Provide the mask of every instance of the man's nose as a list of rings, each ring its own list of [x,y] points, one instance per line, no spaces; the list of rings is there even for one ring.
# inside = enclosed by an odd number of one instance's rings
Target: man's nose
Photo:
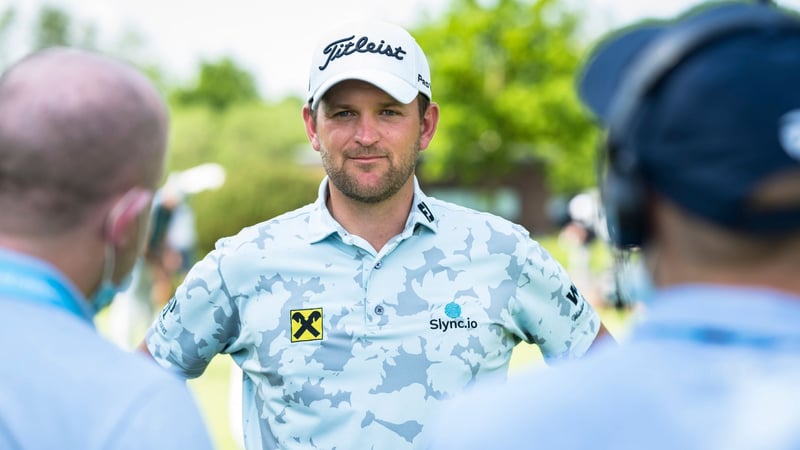
[[[361,116],[359,119],[356,132],[355,139],[357,143],[363,146],[370,146],[376,143],[380,140],[380,132],[376,118],[369,116]]]

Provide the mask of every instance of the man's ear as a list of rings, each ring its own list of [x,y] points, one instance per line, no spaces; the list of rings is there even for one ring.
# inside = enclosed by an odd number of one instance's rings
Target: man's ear
[[[153,196],[153,191],[138,187],[133,187],[116,200],[109,213],[104,230],[106,238],[112,243],[119,246],[126,244],[127,239],[132,236],[131,229],[136,227],[138,218],[142,212],[146,210],[149,215],[149,206]]]
[[[431,102],[424,114],[421,122],[420,131],[420,150],[424,150],[427,149],[434,136],[438,126],[440,113],[438,104]]]
[[[309,104],[305,104],[302,110],[303,118],[307,135],[308,138],[314,150],[319,151],[320,147],[317,131],[317,124],[316,119],[313,115],[314,111],[311,110]]]

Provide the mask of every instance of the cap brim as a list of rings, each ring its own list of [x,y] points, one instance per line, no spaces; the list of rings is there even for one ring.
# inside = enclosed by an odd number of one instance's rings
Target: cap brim
[[[646,24],[624,31],[609,38],[602,42],[594,49],[578,79],[578,94],[583,102],[603,125],[607,125],[610,106],[614,97],[619,91],[621,82],[630,66],[642,50],[664,31],[664,25]]]
[[[409,104],[414,100],[419,92],[418,88],[409,84],[400,78],[384,71],[359,70],[355,71],[343,72],[331,77],[318,87],[316,91],[309,97],[312,102],[312,108],[316,108],[320,100],[330,88],[339,83],[346,80],[360,80],[372,84],[385,92],[398,101],[404,104]]]

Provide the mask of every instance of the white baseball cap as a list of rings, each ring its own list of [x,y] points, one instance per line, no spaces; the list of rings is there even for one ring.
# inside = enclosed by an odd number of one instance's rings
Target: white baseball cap
[[[430,70],[426,57],[417,42],[405,29],[393,24],[377,21],[369,22],[354,22],[331,31],[322,38],[314,52],[310,68],[308,98],[311,103],[312,109],[317,107],[319,101],[330,88],[341,81],[352,79],[361,80],[372,84],[384,91],[400,102],[406,104],[411,103],[419,92],[431,99]]]

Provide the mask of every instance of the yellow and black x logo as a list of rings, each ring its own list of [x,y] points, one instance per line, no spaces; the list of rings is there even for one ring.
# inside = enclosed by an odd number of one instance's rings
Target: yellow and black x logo
[[[312,308],[314,309],[290,310],[291,326],[291,342],[300,342],[318,340],[322,340],[323,336],[323,321],[322,308]]]

